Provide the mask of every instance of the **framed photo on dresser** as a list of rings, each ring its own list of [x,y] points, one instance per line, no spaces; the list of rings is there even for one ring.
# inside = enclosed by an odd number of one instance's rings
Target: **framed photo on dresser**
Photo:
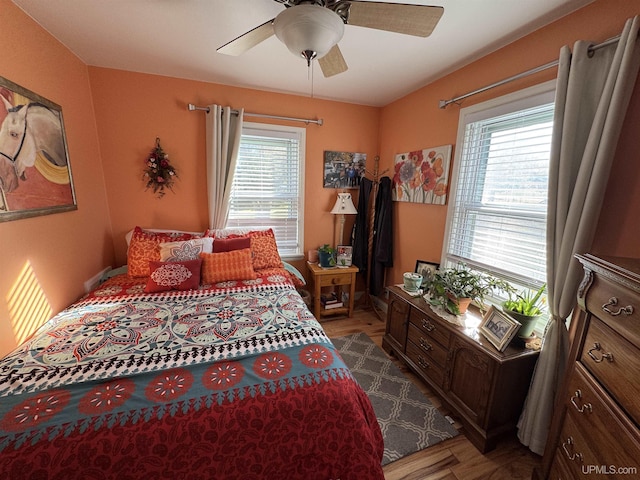
[[[505,314],[492,305],[484,316],[479,328],[481,334],[490,341],[492,345],[501,352],[505,350],[507,346],[515,336],[521,324],[511,317]]]

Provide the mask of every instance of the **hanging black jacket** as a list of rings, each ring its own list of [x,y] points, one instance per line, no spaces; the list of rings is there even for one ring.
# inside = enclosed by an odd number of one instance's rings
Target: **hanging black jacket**
[[[352,263],[359,268],[360,272],[367,272],[367,267],[369,228],[368,229],[369,220],[369,203],[373,182],[365,177],[361,179],[356,219],[355,220],[353,232],[353,240]]]
[[[393,266],[393,239],[392,216],[393,209],[392,200],[392,183],[390,178],[385,176],[380,179],[378,192],[376,197],[374,229],[373,248],[371,268],[371,273],[370,294],[378,296],[384,288],[385,274],[385,269]]]

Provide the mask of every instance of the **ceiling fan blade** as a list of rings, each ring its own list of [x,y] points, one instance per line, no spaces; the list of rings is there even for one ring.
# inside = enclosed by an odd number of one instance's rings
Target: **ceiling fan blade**
[[[263,24],[251,30],[218,48],[216,51],[226,55],[239,56],[268,38],[274,35],[273,24],[273,18]]]
[[[426,37],[431,34],[444,12],[444,8],[436,6],[415,5],[351,0],[348,17],[348,24],[399,33],[422,37]]]
[[[320,66],[324,76],[326,78],[345,72],[348,68],[345,60],[337,44],[327,53],[328,54],[317,60]]]

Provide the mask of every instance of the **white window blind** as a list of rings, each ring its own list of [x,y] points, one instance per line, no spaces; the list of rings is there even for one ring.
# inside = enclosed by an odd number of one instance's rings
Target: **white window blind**
[[[459,149],[452,181],[454,188],[448,214],[448,221],[442,262],[448,265],[463,262],[476,269],[486,271],[522,287],[539,288],[546,280],[546,230],[548,173],[554,105],[552,91],[515,99],[511,96],[505,99],[504,103],[487,107],[480,105],[461,113],[458,142]]]
[[[302,255],[303,227],[303,179],[305,130],[301,128],[249,123],[244,123],[238,159],[231,192],[227,227],[260,228],[269,227],[273,228],[280,255],[289,258]]]

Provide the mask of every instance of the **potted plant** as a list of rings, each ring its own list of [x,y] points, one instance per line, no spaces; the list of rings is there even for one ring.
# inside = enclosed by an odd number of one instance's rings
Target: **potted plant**
[[[516,336],[526,340],[532,336],[535,325],[542,313],[542,308],[547,298],[543,295],[546,289],[546,282],[535,292],[528,289],[524,291],[517,293],[512,289],[508,291],[510,297],[502,303],[503,311],[522,324]]]
[[[318,248],[318,253],[319,265],[322,267],[327,268],[336,267],[336,249],[332,247],[328,244],[324,244],[324,245]]]
[[[482,309],[484,306],[484,300],[486,296],[495,291],[510,291],[511,287],[507,282],[481,272],[472,270],[464,264],[459,264],[453,268],[441,269],[436,270],[428,285],[430,304],[440,306],[450,313],[457,315],[465,313],[470,303],[474,300]]]

